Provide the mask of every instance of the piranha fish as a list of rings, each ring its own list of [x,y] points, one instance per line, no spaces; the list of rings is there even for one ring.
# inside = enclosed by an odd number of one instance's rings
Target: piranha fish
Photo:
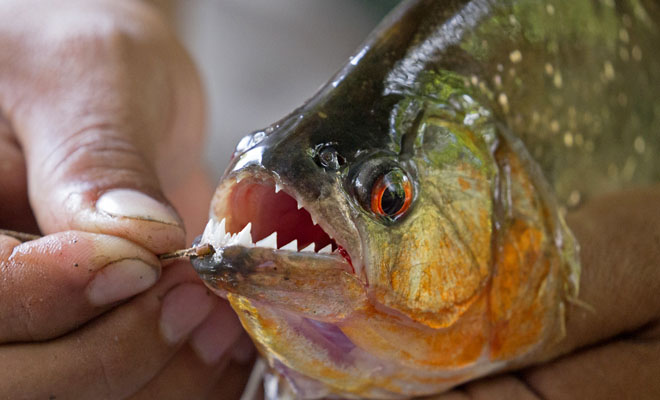
[[[442,392],[465,381],[543,359],[550,348],[563,338],[567,304],[579,301],[579,247],[563,219],[565,212],[604,192],[659,180],[660,108],[659,4],[642,0],[412,0],[397,7],[339,73],[308,102],[278,122],[241,140],[213,198],[209,224],[197,243],[210,244],[218,251],[192,260],[197,272],[212,290],[228,299],[271,369],[269,397],[399,399]]]

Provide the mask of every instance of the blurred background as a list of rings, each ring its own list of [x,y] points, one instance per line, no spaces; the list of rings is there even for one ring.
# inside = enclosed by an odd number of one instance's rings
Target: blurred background
[[[281,118],[305,101],[343,65],[382,18],[397,4],[397,0],[154,0],[176,26],[182,40],[196,61],[206,88],[209,109],[207,158],[211,176],[217,181],[227,165],[234,147],[245,134],[265,127]]]

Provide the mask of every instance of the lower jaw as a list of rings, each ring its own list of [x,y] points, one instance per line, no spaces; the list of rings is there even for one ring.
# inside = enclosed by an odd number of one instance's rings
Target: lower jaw
[[[411,363],[399,363],[396,357],[381,359],[359,347],[346,336],[339,325],[325,323],[274,308],[264,303],[230,294],[229,299],[247,331],[256,343],[261,353],[279,373],[287,378],[301,398],[324,398],[331,395],[349,398],[401,399],[442,392],[471,377],[470,371],[463,370],[432,371],[422,365],[414,368]]]

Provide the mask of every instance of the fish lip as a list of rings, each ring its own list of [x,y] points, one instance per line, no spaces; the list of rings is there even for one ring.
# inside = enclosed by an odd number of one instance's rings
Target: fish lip
[[[319,208],[305,200],[301,194],[295,189],[295,185],[288,184],[282,179],[277,172],[266,169],[262,166],[252,165],[228,171],[218,187],[211,209],[210,218],[218,223],[223,217],[232,215],[226,196],[216,196],[220,192],[229,193],[240,184],[258,184],[275,187],[298,202],[300,208],[308,213],[312,219],[338,247],[330,254],[321,254],[313,252],[294,251],[311,259],[318,257],[326,258],[330,255],[338,260],[338,268],[345,268],[346,263],[351,269],[346,271],[355,275],[366,284],[363,272],[363,260],[354,256],[362,253],[354,246],[361,246],[362,240],[356,240],[352,243],[340,234],[321,214]],[[281,249],[279,247],[272,252],[292,252],[292,250]],[[221,255],[217,253],[216,258]]]

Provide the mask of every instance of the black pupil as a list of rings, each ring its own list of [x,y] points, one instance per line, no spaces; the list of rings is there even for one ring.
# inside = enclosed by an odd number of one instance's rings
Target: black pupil
[[[383,182],[386,186],[381,199],[381,207],[384,213],[391,217],[401,210],[405,202],[405,191],[402,184],[401,177],[397,174],[391,172],[384,176]]]

